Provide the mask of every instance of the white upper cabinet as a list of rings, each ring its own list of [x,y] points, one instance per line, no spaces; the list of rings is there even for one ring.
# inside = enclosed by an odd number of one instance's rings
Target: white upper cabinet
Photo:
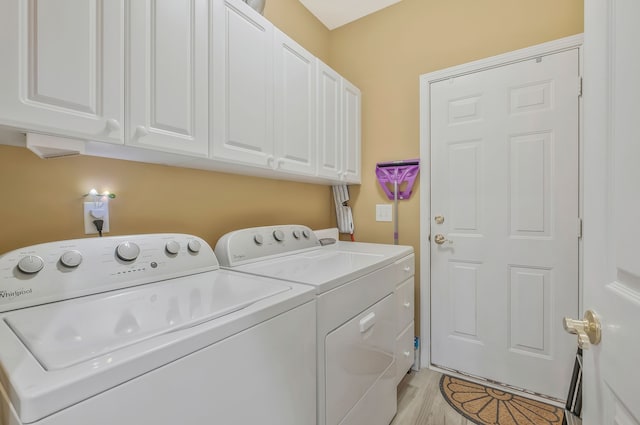
[[[361,135],[361,95],[359,89],[354,86],[325,64],[318,60],[317,73],[317,94],[318,98],[317,127],[318,176],[346,183],[360,183],[361,175],[360,165]]]
[[[129,39],[127,85],[127,106],[128,116],[126,144],[151,149],[207,157],[209,152],[209,107],[208,103],[209,87],[209,15],[208,0],[137,0],[129,2]]]
[[[0,5],[0,49],[2,64],[0,68],[0,124],[25,129],[116,143],[122,143],[124,126],[123,105],[123,41],[124,9],[123,0],[1,0]]]
[[[212,158],[244,164],[272,168],[276,167],[273,140],[274,121],[273,116],[274,105],[273,88],[273,25],[241,0],[211,0],[212,12],[212,86],[211,112],[213,128],[212,147]]]
[[[315,57],[276,28],[274,57],[275,63],[275,118],[275,153],[276,169],[305,174],[314,175],[316,170],[316,136],[315,132],[316,114],[316,96],[315,89],[316,81],[315,66]]]
[[[341,85],[342,77],[332,69],[318,59],[317,64],[317,130],[318,176],[339,180],[342,172],[342,135],[341,120],[342,114],[342,92]]]
[[[342,90],[343,111],[342,116],[343,122],[342,126],[343,132],[343,144],[342,151],[344,155],[343,160],[343,167],[341,179],[348,183],[360,183],[361,178],[361,93],[359,89],[349,82],[343,79]]]

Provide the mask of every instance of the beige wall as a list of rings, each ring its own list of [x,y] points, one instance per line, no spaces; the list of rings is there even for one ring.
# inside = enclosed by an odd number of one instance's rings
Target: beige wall
[[[41,242],[84,237],[82,215],[83,194],[93,187],[99,190],[109,189],[118,196],[110,205],[112,235],[159,232],[183,232],[199,235],[213,245],[224,232],[243,227],[287,223],[305,224],[313,228],[324,228],[334,225],[330,191],[327,186],[303,184],[187,169],[91,157],[79,157],[42,160],[23,148],[0,146],[0,254],[24,246]],[[328,60],[329,31],[296,0],[270,0],[264,14],[285,32],[317,56]]]
[[[363,113],[362,186],[352,191],[353,208],[357,239],[363,241],[393,243],[393,228],[391,223],[379,223],[375,221],[375,204],[388,202],[376,181],[374,171],[376,162],[419,157],[419,75],[432,71],[583,32],[583,0],[404,0],[395,5],[331,32],[330,65],[361,89]],[[400,244],[413,245],[419,254],[419,185],[415,185],[412,199],[400,202]],[[429,158],[422,158],[422,173],[429,173]],[[416,300],[419,300],[419,288],[416,288]]]

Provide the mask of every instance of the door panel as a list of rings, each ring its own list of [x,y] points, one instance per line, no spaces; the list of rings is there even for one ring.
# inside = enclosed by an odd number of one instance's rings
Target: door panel
[[[640,169],[637,162],[640,157],[640,108],[637,95],[640,91],[640,52],[637,46],[640,33],[636,18],[640,15],[640,3],[635,0],[586,0],[585,5],[585,159],[585,173],[584,306],[598,314],[602,323],[602,341],[584,352],[583,414],[584,424],[621,425],[640,425],[640,398],[637,390],[640,373],[637,362],[640,340],[637,324],[640,318],[640,265],[638,258],[640,195]]]
[[[342,145],[341,125],[340,127],[342,113],[341,78],[336,72],[318,60],[317,65],[318,84],[317,88],[318,98],[318,111],[317,128],[318,139],[317,143],[318,149],[318,175],[324,177],[337,179],[342,172],[341,161],[342,159],[340,154]]]
[[[129,110],[128,138],[126,143],[135,146],[202,156],[208,156],[208,5],[206,0],[147,0],[130,3],[130,33],[128,98]]]
[[[562,316],[578,313],[578,235],[576,229],[579,211],[578,194],[578,94],[579,62],[577,49],[486,70],[431,84],[432,195],[431,213],[446,217],[442,224],[432,223],[432,234],[444,234],[446,241],[439,246],[432,236],[432,362],[439,366],[464,372],[560,399],[565,398],[575,350],[574,345],[565,339],[561,323]]]
[[[123,70],[124,56],[123,49],[124,15],[123,1],[73,0],[46,1],[40,0],[7,0],[0,5],[0,46],[4,63],[0,70],[0,123],[13,126],[79,137],[90,137],[94,140],[122,143],[124,119],[123,107],[124,83]]]
[[[279,169],[312,175],[315,174],[316,165],[315,146],[316,137],[315,132],[316,95],[315,90],[315,57],[281,32],[276,29],[275,76],[275,155]]]
[[[212,117],[214,137],[212,144],[214,158],[221,158],[248,164],[275,167],[273,136],[273,36],[273,27],[268,21],[240,0],[214,0],[212,4],[212,18],[213,22],[212,35],[212,56],[213,76]]]
[[[343,147],[343,153],[344,157],[343,164],[343,173],[341,177],[344,180],[351,183],[360,183],[360,174],[361,128],[361,95],[360,90],[347,81],[343,79],[342,83],[343,91]]]

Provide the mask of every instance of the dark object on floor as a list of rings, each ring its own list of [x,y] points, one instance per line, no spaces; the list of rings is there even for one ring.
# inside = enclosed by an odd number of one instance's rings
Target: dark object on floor
[[[440,382],[440,389],[443,396],[452,407],[470,421],[480,425],[561,425],[563,420],[563,409],[551,405],[526,398],[479,384],[444,375]]]
[[[577,418],[581,418],[582,402],[582,349],[578,348],[574,365],[566,406],[566,411],[567,413],[563,421],[563,425],[568,425],[573,422],[568,421],[568,417],[572,415]]]

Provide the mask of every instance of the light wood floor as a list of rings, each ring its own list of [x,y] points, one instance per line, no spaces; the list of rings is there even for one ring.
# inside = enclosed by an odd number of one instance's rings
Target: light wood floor
[[[440,393],[439,384],[442,374],[426,369],[422,369],[418,372],[412,372],[405,377],[398,387],[398,413],[390,425],[473,425],[473,422],[469,421],[452,409]]]

